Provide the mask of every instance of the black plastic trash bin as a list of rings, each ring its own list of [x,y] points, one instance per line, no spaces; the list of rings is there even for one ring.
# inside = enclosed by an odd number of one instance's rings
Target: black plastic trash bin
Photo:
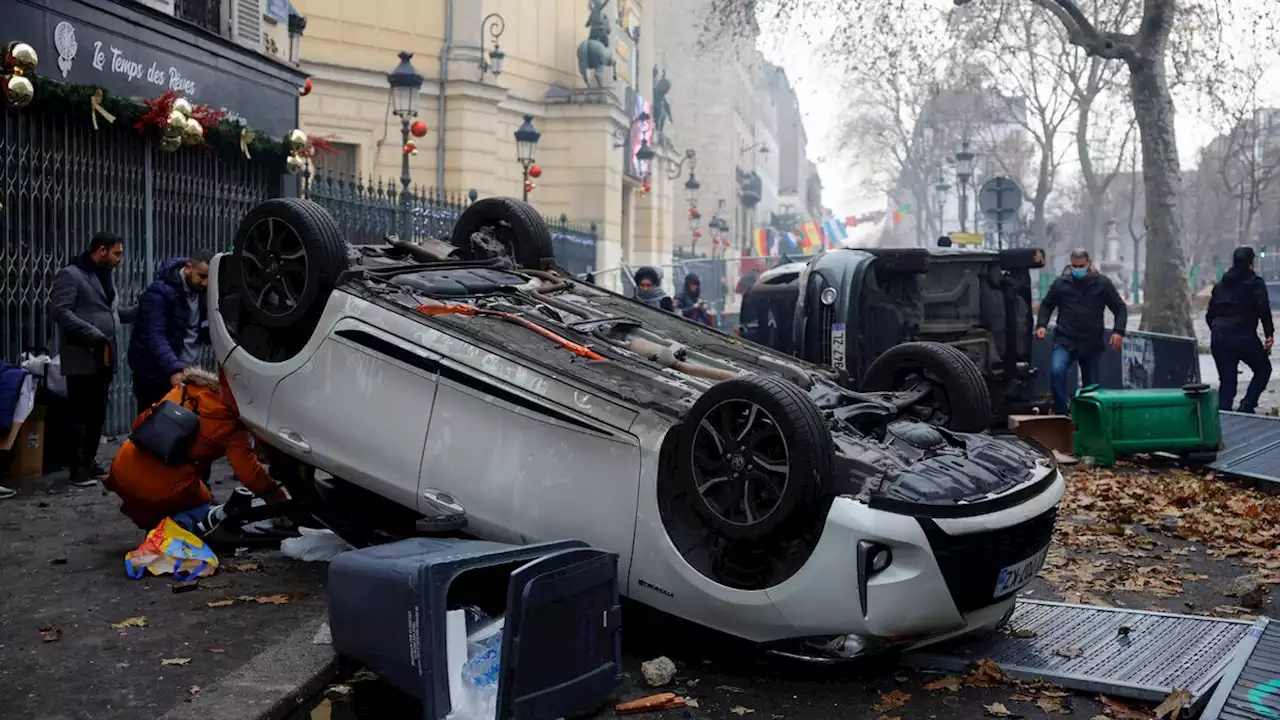
[[[329,611],[334,650],[340,655],[361,662],[397,688],[421,700],[424,720],[443,720],[452,708],[446,664],[446,612],[473,604],[492,616],[505,615],[497,705],[500,719],[549,720],[590,711],[606,700],[621,678],[620,613],[617,586],[617,555],[571,541],[519,546],[475,540],[418,538],[346,553],[334,558],[329,571]]]

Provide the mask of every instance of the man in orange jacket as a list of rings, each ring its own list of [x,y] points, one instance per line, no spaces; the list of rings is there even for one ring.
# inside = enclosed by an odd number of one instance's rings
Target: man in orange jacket
[[[212,510],[213,495],[204,480],[212,463],[225,455],[238,479],[249,490],[270,502],[286,501],[289,496],[260,462],[252,446],[249,432],[239,420],[232,399],[222,392],[216,377],[200,369],[187,369],[182,372],[182,381],[162,397],[198,414],[199,426],[187,452],[188,461],[178,466],[171,466],[127,440],[114,458],[104,486],[122,499],[121,511],[142,529],[151,530],[167,516],[190,531]],[[142,412],[132,425],[135,430],[153,410],[154,406]]]

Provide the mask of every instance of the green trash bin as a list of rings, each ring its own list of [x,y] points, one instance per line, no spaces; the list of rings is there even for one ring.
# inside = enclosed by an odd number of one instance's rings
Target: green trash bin
[[[1217,391],[1204,384],[1191,384],[1179,389],[1146,389],[1124,390],[1102,389],[1095,384],[1081,389],[1071,398],[1071,418],[1074,426],[1073,451],[1078,458],[1092,458],[1096,465],[1112,466],[1118,456],[1136,453],[1165,452],[1200,461],[1212,459],[1221,448],[1221,432]]]

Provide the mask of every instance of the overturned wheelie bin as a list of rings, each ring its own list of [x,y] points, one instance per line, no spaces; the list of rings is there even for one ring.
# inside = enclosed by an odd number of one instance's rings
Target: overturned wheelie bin
[[[1075,430],[1073,434],[1073,452],[1079,458],[1090,458],[1099,466],[1112,466],[1118,456],[1137,453],[1166,452],[1191,462],[1211,462],[1222,445],[1217,391],[1204,384],[1196,383],[1176,389],[1110,390],[1092,384],[1076,392],[1071,401],[1071,415]]]

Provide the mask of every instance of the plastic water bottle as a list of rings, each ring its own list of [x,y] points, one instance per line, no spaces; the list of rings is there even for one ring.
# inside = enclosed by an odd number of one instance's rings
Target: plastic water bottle
[[[476,631],[468,639],[468,660],[463,669],[463,680],[467,686],[478,689],[496,688],[500,669],[504,618],[499,618]]]

